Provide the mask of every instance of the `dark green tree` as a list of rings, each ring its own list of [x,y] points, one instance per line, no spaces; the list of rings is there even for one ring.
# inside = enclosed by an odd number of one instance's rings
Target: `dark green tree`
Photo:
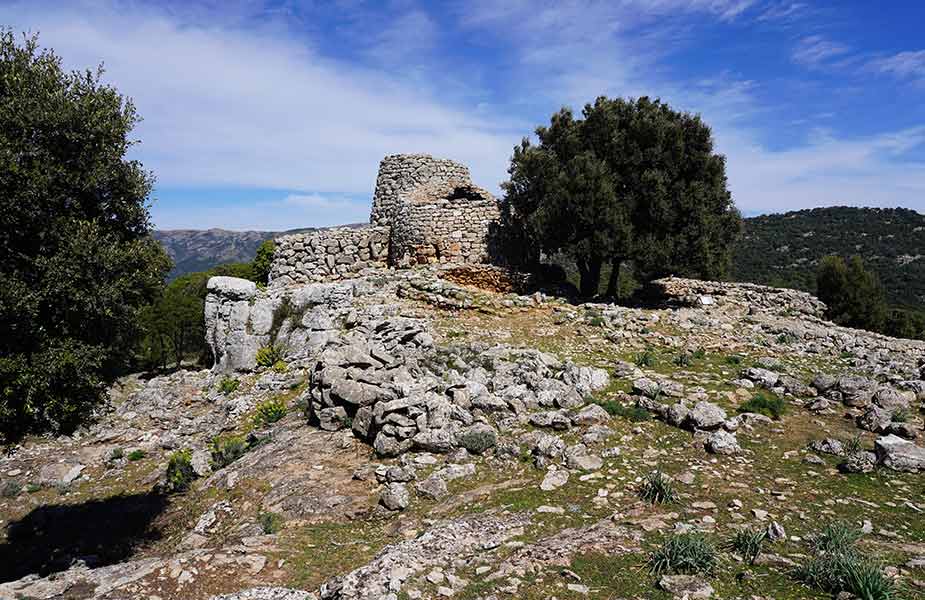
[[[884,292],[876,273],[867,270],[860,256],[853,256],[847,261],[838,256],[826,256],[820,262],[817,274],[817,295],[828,307],[827,316],[835,322],[846,326],[882,332],[886,323],[887,309]]]
[[[648,279],[668,274],[713,278],[724,276],[730,261],[730,246],[740,232],[741,220],[727,188],[724,157],[714,152],[711,130],[698,116],[675,111],[662,102],[645,98],[632,100],[600,98],[585,106],[580,120],[567,108],[553,115],[549,126],[537,128],[538,146],[525,139],[514,150],[505,189],[505,212],[525,252],[527,262],[536,262],[541,255],[566,254],[574,260],[581,276],[580,293],[587,297],[597,293],[603,264],[611,264],[607,295],[615,294],[622,264],[632,262],[636,276]]]
[[[266,284],[268,280],[273,258],[275,251],[275,242],[272,238],[261,243],[256,252],[256,255],[251,264],[253,271],[253,278],[255,282]]]
[[[152,238],[147,203],[154,179],[138,162],[125,157],[132,142],[128,137],[138,118],[131,102],[101,80],[102,71],[66,72],[54,52],[39,49],[35,37],[18,42],[10,30],[0,34],[0,279],[0,434],[7,439],[30,431],[68,430],[87,418],[102,396],[105,382],[127,365],[138,336],[138,311],[155,297],[169,268],[169,258]]]

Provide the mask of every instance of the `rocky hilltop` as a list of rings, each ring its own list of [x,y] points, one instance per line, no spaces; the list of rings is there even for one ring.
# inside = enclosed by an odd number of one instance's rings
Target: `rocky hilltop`
[[[672,278],[654,281],[646,306],[568,303],[518,274],[490,264],[493,197],[471,184],[463,167],[416,154],[385,160],[374,202],[375,226],[298,234],[282,241],[267,286],[223,276],[210,279],[204,315],[214,368],[121,380],[93,424],[69,438],[27,440],[0,459],[0,520],[0,598],[288,600],[574,598],[825,598],[847,589],[899,590],[913,598],[925,594],[925,446],[922,441],[925,394],[925,344],[841,327],[823,320],[824,304],[803,291]]]

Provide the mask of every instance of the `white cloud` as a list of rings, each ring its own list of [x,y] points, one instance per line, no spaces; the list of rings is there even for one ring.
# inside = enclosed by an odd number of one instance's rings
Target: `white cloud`
[[[892,75],[901,79],[909,79],[921,82],[925,82],[925,50],[919,51],[904,51],[891,56],[872,60],[869,64],[869,66],[880,72]]]
[[[41,2],[27,2],[0,7],[0,20],[18,29],[41,32],[40,43],[54,48],[70,67],[86,67],[105,62],[107,79],[135,100],[139,112],[145,119],[136,132],[143,142],[137,151],[147,167],[155,171],[161,185],[240,186],[334,191],[372,194],[378,160],[387,153],[425,152],[466,162],[479,183],[492,190],[505,177],[506,160],[523,130],[481,113],[476,106],[456,106],[444,99],[434,99],[426,91],[402,83],[402,77],[326,58],[273,22],[247,30],[232,26],[191,25],[174,19],[169,13],[141,7],[103,3],[73,3],[64,8]]]
[[[802,38],[792,52],[792,57],[794,61],[805,66],[812,67],[817,67],[829,62],[833,59],[840,58],[849,53],[850,49],[842,44],[832,41],[820,35],[811,35]]]

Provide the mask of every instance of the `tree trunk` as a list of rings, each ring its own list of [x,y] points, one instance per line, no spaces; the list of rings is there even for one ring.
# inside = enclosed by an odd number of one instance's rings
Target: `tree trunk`
[[[580,278],[580,295],[584,298],[590,298],[596,295],[598,291],[600,282],[601,269],[603,261],[598,257],[592,257],[584,261],[579,259],[578,263]]]
[[[622,258],[614,257],[611,262],[611,269],[606,292],[606,297],[613,299],[617,298],[618,290],[617,288],[620,269],[622,264]]]

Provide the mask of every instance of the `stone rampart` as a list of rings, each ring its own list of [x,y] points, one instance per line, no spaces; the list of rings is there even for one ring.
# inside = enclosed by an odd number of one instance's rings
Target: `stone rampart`
[[[276,242],[276,248],[269,278],[271,284],[276,286],[337,280],[353,276],[367,268],[385,267],[389,252],[389,227],[359,227],[355,228],[337,228],[280,237]]]

